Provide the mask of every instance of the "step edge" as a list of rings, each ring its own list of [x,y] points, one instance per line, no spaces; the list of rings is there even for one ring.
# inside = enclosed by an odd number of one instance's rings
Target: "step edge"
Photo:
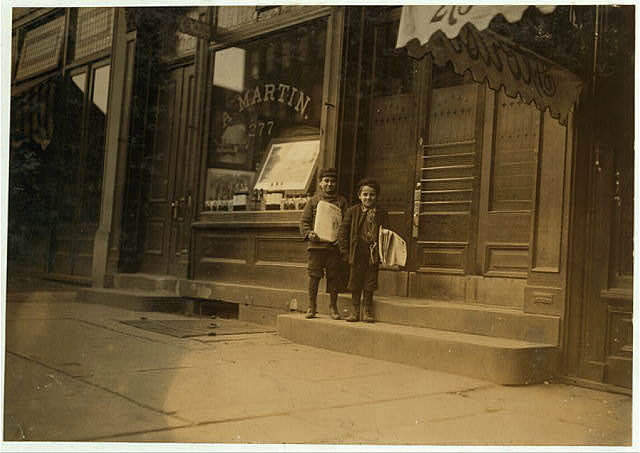
[[[512,309],[490,306],[475,306],[471,304],[453,303],[449,304],[438,301],[419,303],[411,303],[394,300],[382,299],[374,298],[374,304],[381,304],[404,307],[417,307],[456,311],[465,311],[500,314],[519,317],[532,317],[550,320],[560,320],[561,316],[557,315],[530,313],[524,312],[518,309]]]
[[[453,333],[457,334],[458,338],[443,338],[442,341],[463,344],[473,344],[479,346],[493,347],[501,349],[533,349],[558,349],[558,345],[497,337],[493,337],[475,334],[464,333],[439,329],[408,326],[382,322],[377,322],[372,325],[361,323],[356,324],[348,323],[341,324],[329,318],[323,319],[321,316],[314,320],[308,320],[299,315],[293,314],[282,314],[277,316],[279,318],[292,320],[292,322],[311,322],[318,321],[325,325],[336,323],[336,327],[347,329],[370,328],[371,330],[375,329],[375,325],[390,326],[398,326],[417,331],[413,332],[409,331],[401,333],[405,335],[424,338],[435,338],[435,335],[428,335],[433,332],[440,332],[448,335]],[[510,346],[500,345],[490,345],[486,344],[486,339],[502,340],[512,343],[522,343]],[[391,332],[387,330],[377,330],[382,334],[388,334],[390,335],[399,334],[399,332]],[[461,341],[465,339],[484,340],[479,342],[473,341]],[[422,333],[427,335],[420,335]]]
[[[297,328],[296,323],[291,316],[284,315],[277,318],[278,335],[295,343],[379,360],[383,360],[429,370],[481,379],[503,385],[524,385],[541,382],[554,376],[558,373],[559,348],[553,347],[530,349],[504,350],[471,343],[456,345],[451,341],[435,341],[429,338],[418,338],[409,342],[411,346],[404,354],[394,355],[389,349],[379,346],[388,343],[385,339],[391,337],[391,332],[378,331],[379,339],[363,339],[363,335],[355,336],[354,349],[348,350],[343,343],[337,343],[330,340],[331,336],[309,334],[310,330]],[[447,357],[446,349],[452,347],[464,352],[465,345],[467,347],[462,356],[471,354],[471,361],[439,360]],[[328,319],[321,327],[320,334],[330,322]],[[487,368],[477,361],[493,364]],[[345,330],[350,328],[344,325]]]

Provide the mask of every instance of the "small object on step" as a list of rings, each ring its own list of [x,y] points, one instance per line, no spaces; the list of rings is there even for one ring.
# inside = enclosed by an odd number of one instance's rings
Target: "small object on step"
[[[212,319],[216,319],[216,315],[215,314],[211,314],[213,315],[210,315],[211,320]]]
[[[147,317],[143,316],[141,316],[140,319],[143,320],[147,320]]]
[[[208,336],[216,336],[216,332],[210,332],[209,331]]]

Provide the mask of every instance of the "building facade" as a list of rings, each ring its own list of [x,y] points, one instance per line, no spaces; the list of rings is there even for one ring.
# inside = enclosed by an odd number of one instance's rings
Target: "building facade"
[[[401,7],[281,6],[277,7],[223,6],[184,8],[120,8],[14,9],[10,195],[10,260],[26,262],[52,277],[105,287],[117,286],[122,274],[171,277],[175,292],[183,298],[219,300],[237,304],[242,319],[275,324],[277,315],[306,307],[306,245],[297,231],[301,210],[314,188],[317,168],[337,167],[339,191],[354,203],[357,179],[370,175],[382,184],[380,203],[389,211],[392,228],[408,242],[407,266],[381,270],[379,295],[400,300],[435,300],[471,311],[516,314],[532,339],[551,346],[559,359],[554,373],[577,382],[596,383],[618,389],[631,387],[633,236],[633,62],[592,78],[560,68],[559,73],[585,82],[580,96],[561,119],[488,80],[479,84],[473,73],[439,60],[435,52],[419,57],[396,47]],[[620,30],[633,28],[633,8],[591,8],[582,19],[606,18]],[[493,321],[475,317],[472,322],[490,332]],[[607,50],[605,29],[591,46]],[[390,321],[402,318],[399,312],[385,314]],[[553,12],[557,20],[568,11]]]

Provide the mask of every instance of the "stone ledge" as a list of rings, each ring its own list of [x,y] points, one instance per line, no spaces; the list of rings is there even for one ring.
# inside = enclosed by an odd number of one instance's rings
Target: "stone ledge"
[[[421,328],[380,323],[370,324],[335,321],[325,317],[309,320],[298,314],[285,314],[277,317],[278,334],[292,341],[311,346],[378,359],[482,379],[505,385],[515,385],[537,383],[553,377],[556,372],[559,354],[558,349],[550,345]]]

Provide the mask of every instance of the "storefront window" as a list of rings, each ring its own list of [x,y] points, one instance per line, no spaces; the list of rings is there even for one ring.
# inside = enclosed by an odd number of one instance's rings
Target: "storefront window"
[[[86,171],[84,190],[84,221],[95,223],[99,222],[103,164],[106,141],[106,121],[108,110],[108,103],[110,64],[93,70],[93,91],[87,114],[87,135],[88,143],[85,163]]]
[[[395,22],[391,23],[383,24],[375,28],[375,49],[374,96],[378,97],[383,96],[389,96],[412,93],[413,89],[413,78],[416,68],[412,59],[408,58],[404,49],[396,49],[395,44],[397,40],[398,28],[398,24]]]
[[[299,142],[301,149],[309,149],[309,141],[319,140],[327,21],[322,19],[254,40],[217,51],[214,58],[213,85],[213,102],[211,116],[211,129],[208,158],[208,174],[205,210],[231,209],[231,201],[236,194],[236,209],[265,209],[263,197],[253,187],[270,150],[276,143]],[[299,199],[305,195],[299,184],[293,189],[284,181],[277,189],[283,196],[282,209],[298,208],[301,204],[291,200],[287,203],[287,197]],[[248,195],[246,206],[238,205],[238,192]],[[307,165],[315,165],[315,158],[312,163],[307,159]],[[293,150],[298,145],[289,145]]]
[[[97,224],[99,219],[102,176],[106,134],[107,103],[109,88],[110,65],[104,63],[102,66],[79,69],[79,73],[70,76],[67,80],[67,85],[64,97],[64,109],[59,120],[63,131],[57,157],[59,161],[56,167],[60,173],[58,180],[61,185],[61,193],[55,197],[57,201],[60,221]]]

